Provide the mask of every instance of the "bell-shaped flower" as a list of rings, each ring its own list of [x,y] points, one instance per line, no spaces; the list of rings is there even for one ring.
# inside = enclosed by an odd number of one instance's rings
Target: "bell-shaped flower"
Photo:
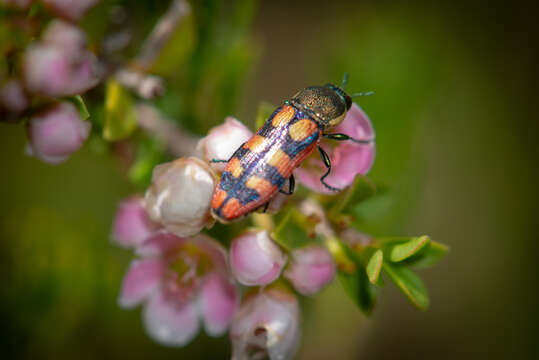
[[[328,132],[331,133],[342,133],[347,135],[356,140],[366,140],[371,142],[366,144],[362,144],[348,140],[344,141],[328,140],[323,140],[321,146],[328,154],[331,161],[331,170],[330,175],[325,178],[325,182],[331,186],[337,188],[344,188],[352,184],[357,174],[366,174],[372,166],[374,161],[375,155],[374,129],[369,119],[365,113],[357,104],[353,103],[343,122]],[[334,193],[321,183],[320,178],[327,170],[318,153],[314,152],[305,162],[301,167],[295,170],[295,174],[299,182],[314,191],[322,193]]]
[[[213,226],[214,220],[210,214],[210,202],[216,182],[216,176],[208,164],[196,157],[181,158],[174,161],[156,166],[153,171],[152,183],[145,195],[146,208],[152,220],[159,223],[172,232],[179,236],[190,236],[198,233],[205,227]]]
[[[215,159],[220,160],[228,160],[238,148],[250,138],[253,134],[247,127],[233,117],[226,117],[224,124],[215,127],[210,130],[207,136],[201,139],[196,148],[202,153],[204,160],[211,163],[214,170],[221,172],[225,169],[226,163],[220,162],[212,163],[210,162]]]
[[[336,271],[335,263],[332,256],[325,247],[318,245],[313,245],[302,248],[296,249],[292,252],[290,264],[284,273],[284,275],[293,285],[298,292],[304,295],[311,295],[316,293],[322,289],[325,285],[332,281],[335,275]]]
[[[236,311],[238,297],[236,288],[227,266],[225,249],[213,239],[203,235],[185,239],[165,231],[160,231],[155,233],[136,250],[143,258],[133,261],[123,281],[121,293],[118,301],[123,308],[132,308],[144,303],[143,320],[146,331],[151,338],[165,346],[183,346],[192,340],[199,331],[202,323],[207,334],[211,336],[220,336],[226,331]]]
[[[27,134],[29,142],[27,149],[28,154],[36,157],[48,163],[57,164],[65,161],[71,154],[79,149],[88,137],[90,132],[91,126],[91,122],[82,120],[76,108],[73,104],[66,102],[61,102],[48,107],[32,116],[27,124]]]
[[[97,84],[99,77],[99,71],[96,56],[86,49],[86,35],[77,27],[59,20],[54,20],[47,28],[43,34],[42,41],[28,46],[24,54],[23,63],[24,77],[26,86],[29,91],[55,97],[74,95],[84,92]]]
[[[229,256],[230,265],[235,278],[243,285],[252,286],[259,286],[266,285],[274,281],[279,277],[287,259],[279,247],[269,236],[266,230],[250,230],[232,240]]]
[[[298,302],[295,296],[278,288],[273,288],[262,291],[256,295],[244,300],[231,325],[230,335],[232,342],[232,360],[251,360],[258,359],[283,360],[292,359],[296,351],[300,336],[299,318],[300,314]]]
[[[82,17],[86,12],[90,8],[99,2],[99,0],[75,0],[77,1],[69,0],[43,0],[44,3],[48,8],[59,16],[71,21],[76,21]]]
[[[144,205],[144,199],[138,196],[134,196],[126,199],[119,204],[113,224],[112,239],[115,243],[123,247],[130,248],[135,248],[139,246],[155,232],[159,229],[159,225],[155,223],[149,218]]]

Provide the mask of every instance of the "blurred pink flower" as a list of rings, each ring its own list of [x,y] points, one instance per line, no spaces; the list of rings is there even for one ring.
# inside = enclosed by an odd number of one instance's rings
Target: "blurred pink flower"
[[[16,7],[20,9],[26,9],[30,7],[30,6],[33,2],[33,0],[0,0],[0,5],[11,6]]]
[[[65,161],[71,154],[79,149],[89,136],[91,125],[90,121],[85,121],[81,119],[77,110],[73,104],[66,102],[62,102],[50,106],[43,110],[33,115],[27,123],[27,132],[29,143],[27,150],[28,153],[48,163],[57,164]]]
[[[86,91],[97,84],[99,79],[97,59],[94,55],[86,49],[86,36],[80,29],[75,26],[59,20],[54,20],[47,28],[43,34],[42,41],[28,46],[25,52],[23,62],[24,78],[27,89],[32,92],[39,93],[54,97],[58,97],[78,94]]]
[[[237,289],[231,277],[227,266],[225,249],[211,238],[201,235],[188,239],[178,237],[166,231],[158,231],[136,250],[144,258],[133,261],[123,281],[121,293],[118,301],[123,308],[132,308],[144,302],[143,321],[148,335],[157,342],[169,346],[183,346],[192,340],[199,332],[201,319],[207,334],[214,336],[222,335],[228,327],[237,308]]]
[[[146,208],[151,219],[159,223],[172,232],[179,236],[189,236],[197,234],[205,227],[213,226],[214,220],[210,214],[210,202],[216,182],[216,176],[208,164],[194,156],[187,158],[181,158],[174,161],[156,166],[153,171],[152,183],[145,195]]]
[[[25,90],[21,82],[17,79],[10,79],[0,86],[0,107],[4,106],[3,107],[10,111],[15,113],[19,113],[25,110],[29,105],[29,100],[25,92]]]
[[[204,160],[210,162],[214,159],[224,160],[228,160],[239,147],[250,138],[253,134],[247,127],[233,117],[226,117],[224,124],[212,128],[207,135],[199,141],[197,148],[203,155]],[[226,163],[210,163],[210,164],[215,170],[220,172],[224,171]]]
[[[330,185],[337,188],[343,188],[352,184],[356,175],[360,174],[364,175],[369,171],[373,164],[375,156],[374,129],[369,119],[365,113],[357,104],[353,103],[343,122],[330,131],[332,133],[342,133],[359,140],[374,140],[368,144],[360,144],[349,141],[342,141],[328,140],[322,142],[322,147],[328,154],[330,158],[332,167],[330,175],[324,180]],[[320,178],[327,170],[320,158],[318,152],[314,152],[305,162],[300,168],[296,169],[294,173],[297,177],[298,181],[310,189],[320,193],[333,193],[320,182]]]
[[[282,360],[291,359],[296,351],[300,336],[299,318],[300,314],[298,302],[295,296],[280,289],[274,288],[262,291],[258,294],[246,299],[240,307],[232,323],[230,333],[233,348],[232,360],[244,360],[259,359]]]
[[[271,239],[266,231],[260,230],[250,230],[232,240],[230,248],[230,265],[235,278],[242,284],[250,286],[255,286],[266,285],[272,282],[278,278],[286,262],[286,257],[282,252],[278,245]]]
[[[139,246],[157,230],[159,229],[159,225],[151,221],[144,206],[144,199],[138,196],[134,196],[124,200],[119,205],[113,225],[112,238],[114,242],[123,247],[132,248]]]
[[[97,4],[99,0],[42,0],[48,8],[49,8],[59,16],[71,21],[76,21],[84,15],[88,9]]]
[[[333,280],[336,272],[334,260],[329,252],[325,247],[318,245],[313,245],[297,249],[292,252],[291,261],[283,276],[290,280],[296,290],[304,295],[311,295],[317,293],[324,286]]]

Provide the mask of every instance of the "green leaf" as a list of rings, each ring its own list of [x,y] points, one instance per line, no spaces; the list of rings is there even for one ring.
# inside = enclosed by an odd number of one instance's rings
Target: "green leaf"
[[[90,116],[90,115],[84,102],[81,96],[79,95],[75,95],[77,96],[72,96],[65,99],[73,104],[74,104],[77,109],[79,113],[79,115],[83,120],[87,120]]]
[[[280,218],[274,232],[271,234],[273,239],[288,251],[307,245],[312,242],[315,237],[313,230],[315,224],[308,218],[300,212],[295,207],[291,206],[284,213]]]
[[[351,187],[350,187],[335,199],[336,205],[329,212],[334,216],[338,216],[343,213],[348,214],[360,203],[374,195],[376,191],[376,188],[373,182],[366,177],[361,175],[357,175],[355,180]]]
[[[353,300],[363,313],[369,315],[372,311],[374,307],[376,299],[376,293],[374,288],[370,283],[367,275],[363,267],[358,266],[356,271],[351,274],[340,271],[338,273],[338,277],[348,296]]]
[[[151,180],[153,169],[156,165],[163,161],[163,154],[165,147],[163,144],[157,141],[147,140],[143,141],[140,141],[138,147],[136,157],[128,172],[128,177],[131,182],[142,187],[147,187],[151,182]]]
[[[425,268],[430,267],[436,264],[445,256],[449,249],[446,245],[434,241],[430,241],[429,245],[419,252],[405,261],[404,263],[408,266],[412,266],[416,268]]]
[[[393,282],[404,294],[417,309],[424,311],[428,308],[429,302],[427,291],[421,279],[413,272],[408,268],[387,262],[383,262],[383,270]]]
[[[372,284],[376,284],[378,281],[380,273],[382,268],[383,260],[383,254],[382,250],[378,249],[372,255],[367,263],[366,270],[369,280]]]
[[[189,14],[182,18],[171,36],[168,41],[164,46],[154,62],[150,67],[149,72],[163,76],[169,76],[181,70],[187,62],[187,61],[192,54],[197,42],[193,16],[193,11],[191,10]]]
[[[275,110],[277,107],[267,102],[261,102],[258,107],[255,123],[256,130],[263,126],[266,121],[271,115]]]
[[[119,83],[114,80],[109,80],[106,87],[105,104],[105,122],[103,132],[103,137],[109,141],[117,141],[128,137],[135,130],[137,125],[135,113],[133,105],[133,100],[131,96]]]
[[[392,262],[399,262],[409,258],[419,252],[427,246],[430,242],[430,238],[427,236],[421,236],[412,238],[404,243],[392,246],[389,251],[389,257]]]

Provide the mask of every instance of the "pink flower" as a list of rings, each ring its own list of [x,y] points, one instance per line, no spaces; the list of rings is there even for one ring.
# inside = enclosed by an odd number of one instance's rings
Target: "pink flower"
[[[43,0],[46,6],[47,6],[54,12],[58,15],[67,19],[71,21],[75,21],[81,18],[87,10],[96,4],[100,0]]]
[[[21,9],[25,9],[29,8],[33,1],[34,0],[0,0],[0,5],[12,6]]]
[[[295,296],[280,289],[275,288],[265,290],[243,302],[231,325],[230,335],[233,349],[232,360],[239,360],[262,359],[269,357],[270,360],[282,360],[291,359],[296,351],[300,336],[299,317],[299,306]]]
[[[65,102],[61,102],[48,107],[32,116],[28,122],[27,127],[27,133],[29,141],[28,153],[46,162],[53,164],[57,164],[65,161],[74,152],[78,150],[89,136],[91,126],[90,122],[81,119],[77,110],[73,104]]]
[[[336,271],[334,261],[331,255],[325,247],[318,245],[312,245],[307,247],[294,250],[292,253],[292,260],[287,270],[285,271],[284,276],[291,281],[297,291],[304,295],[311,295],[317,293],[324,286],[333,280]]]
[[[139,246],[159,228],[159,225],[151,221],[144,206],[144,199],[141,197],[136,196],[123,200],[119,205],[113,225],[112,238],[114,242],[123,247],[130,248]]]
[[[201,320],[207,333],[212,336],[222,335],[229,326],[237,307],[237,290],[230,275],[226,262],[225,249],[211,238],[201,235],[188,239],[178,237],[166,231],[161,231],[156,233],[137,249],[144,258],[133,261],[123,281],[119,304],[125,308],[132,308],[144,302],[143,321],[148,335],[157,342],[169,346],[183,346],[192,340],[199,332]]]
[[[159,223],[172,232],[179,236],[189,236],[197,234],[205,227],[213,226],[214,221],[210,214],[210,203],[216,182],[216,176],[208,164],[198,158],[190,157],[188,158],[181,158],[174,161],[156,166],[153,171],[152,183],[145,195],[146,208],[151,219]]]
[[[239,147],[250,138],[253,134],[247,127],[233,117],[227,117],[224,124],[218,126],[211,129],[206,137],[202,138],[197,145],[197,149],[202,152],[204,160],[210,163],[213,159],[224,160],[228,160]],[[215,170],[220,172],[224,171],[226,163],[211,163],[211,165]]]
[[[25,110],[29,105],[29,100],[26,94],[23,86],[21,82],[17,79],[10,79],[3,84],[0,88],[0,107],[4,107],[8,110],[15,113],[19,113]]]
[[[250,286],[259,285],[266,285],[272,282],[278,278],[286,262],[286,257],[277,245],[271,239],[266,231],[250,230],[233,240],[230,247],[230,263],[232,271],[236,279],[242,284]]]
[[[343,122],[330,131],[332,133],[343,133],[355,139],[362,140],[374,140],[368,144],[360,144],[349,141],[338,141],[333,140],[323,141],[322,147],[328,154],[331,160],[332,169],[330,175],[324,180],[330,185],[337,188],[343,188],[352,184],[357,174],[366,174],[370,169],[374,161],[375,155],[374,130],[369,119],[362,109],[357,104],[353,103]],[[333,193],[320,182],[320,178],[327,170],[320,158],[318,152],[316,152],[308,158],[303,166],[295,170],[295,174],[300,182],[311,190],[322,193]],[[335,146],[330,147],[331,143]]]
[[[98,66],[96,57],[90,52],[85,49],[86,43],[86,36],[79,28],[59,20],[55,20],[48,26],[43,35],[41,42],[29,45],[24,53],[23,66],[25,84],[29,91],[55,97],[74,95],[84,92],[96,85],[98,81]]]

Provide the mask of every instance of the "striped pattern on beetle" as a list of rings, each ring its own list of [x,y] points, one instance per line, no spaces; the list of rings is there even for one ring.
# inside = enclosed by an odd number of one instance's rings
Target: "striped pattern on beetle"
[[[229,160],[213,195],[211,206],[212,215],[222,222],[228,222],[241,217],[267,204],[275,194],[279,191],[286,181],[290,178],[290,194],[293,190],[293,172],[317,146],[328,171],[321,178],[322,183],[331,190],[339,190],[325,183],[324,179],[329,173],[331,168],[328,156],[319,145],[322,136],[336,140],[363,141],[352,139],[344,134],[326,134],[325,131],[342,122],[352,103],[351,97],[340,88],[331,84],[323,86],[314,86],[306,88],[296,94],[292,99],[285,101],[283,106],[277,108],[260,129],[248,141],[238,148]]]

